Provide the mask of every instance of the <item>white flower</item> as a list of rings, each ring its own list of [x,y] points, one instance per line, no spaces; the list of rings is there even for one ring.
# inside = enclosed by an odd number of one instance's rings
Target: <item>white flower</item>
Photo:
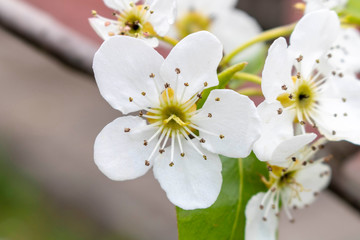
[[[259,136],[259,118],[254,104],[250,99],[231,90],[213,90],[201,109],[197,109],[196,104],[204,89],[218,85],[217,67],[222,57],[222,47],[218,39],[208,32],[202,31],[188,36],[176,45],[165,60],[154,49],[137,39],[126,37],[115,37],[105,41],[95,56],[93,66],[97,83],[103,97],[115,108],[126,114],[140,110],[140,117],[128,116],[121,117],[106,126],[97,137],[94,148],[95,162],[104,174],[114,180],[122,180],[133,179],[143,175],[153,166],[154,173],[171,202],[184,209],[206,208],[214,203],[220,191],[222,182],[220,154],[232,157],[245,157],[250,153],[253,143]]]
[[[251,198],[247,204],[245,212],[246,218],[245,240],[275,240],[278,224],[277,216],[279,215],[280,203],[290,221],[294,221],[290,209],[302,208],[312,203],[319,192],[323,190],[329,183],[331,176],[331,168],[322,162],[329,160],[329,157],[324,158],[314,161],[313,158],[316,152],[323,147],[324,140],[322,139],[311,146],[307,146],[301,150],[292,154],[292,156],[283,160],[287,162],[287,167],[279,167],[269,165],[270,175],[269,181],[263,179],[269,190],[265,193],[259,193]]]
[[[267,103],[280,102],[282,106],[280,111],[291,116],[289,121],[297,123],[296,135],[305,133],[305,124],[307,123],[318,128],[320,132],[329,140],[346,140],[356,144],[360,144],[360,128],[356,127],[360,118],[360,82],[352,76],[337,71],[328,61],[333,55],[326,53],[337,37],[340,29],[338,17],[333,11],[321,10],[305,15],[298,23],[290,39],[289,48],[284,38],[277,39],[270,48],[263,71],[262,90]],[[277,127],[278,130],[282,127],[280,121]],[[278,113],[267,111],[272,114]]]
[[[100,16],[94,11],[93,13],[94,17],[89,19],[90,24],[98,35],[105,40],[116,35],[124,35],[139,38],[145,40],[150,46],[154,47],[158,46],[158,39],[152,36],[156,33],[161,36],[163,36],[169,31],[170,25],[174,23],[176,12],[176,0],[147,0],[144,4],[136,5],[139,0],[104,0],[105,4],[116,11],[114,14],[116,16],[117,20],[108,19]]]
[[[171,35],[176,38],[182,38],[192,33],[203,30],[206,30],[211,32],[217,36],[223,44],[225,53],[228,53],[240,45],[261,33],[261,28],[255,19],[251,17],[246,13],[236,8],[235,10],[236,0],[215,0],[211,1],[205,0],[180,0],[177,5],[178,15],[175,23],[170,30]],[[248,61],[259,54],[262,51],[264,44],[258,44],[251,47],[243,52],[235,58],[235,61],[248,60]]]
[[[348,0],[303,0],[306,4],[305,12],[307,13],[323,9],[327,9],[339,11],[346,7]]]
[[[344,74],[349,74],[351,75],[360,73],[360,36],[359,31],[355,28],[342,28],[338,37],[336,41],[332,45],[327,54],[331,54],[333,56],[329,59],[329,63],[339,72],[341,72]]]

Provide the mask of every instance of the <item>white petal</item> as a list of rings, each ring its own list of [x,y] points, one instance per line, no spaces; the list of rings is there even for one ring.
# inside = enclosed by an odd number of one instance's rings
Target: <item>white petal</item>
[[[111,22],[110,21],[114,21],[109,19],[109,20],[110,25],[106,26],[105,24],[107,21],[107,20],[94,17],[95,18],[90,18],[88,19],[91,26],[96,33],[104,40],[106,40],[110,38],[111,37],[109,34],[109,33],[113,33],[116,35],[118,34],[119,30],[119,26]]]
[[[293,138],[294,133],[293,129],[293,125],[294,113],[291,111],[284,111],[280,114],[278,114],[278,110],[283,108],[281,104],[277,101],[272,103],[268,103],[264,101],[257,107],[258,111],[261,121],[261,137],[256,141],[254,145],[253,150],[259,160],[264,161],[271,161],[274,152],[276,148],[279,144],[285,140]]]
[[[172,50],[164,62],[163,66],[161,68],[161,76],[174,88],[176,83],[178,86],[177,96],[180,98],[185,87],[186,88],[184,98],[187,100],[203,88],[206,81],[209,87],[218,85],[217,70],[218,65],[222,57],[222,46],[219,40],[212,34],[205,31],[201,31],[190,35],[181,40]],[[181,72],[180,74],[176,74],[175,70],[177,67]],[[189,87],[184,86],[185,82],[189,83]]]
[[[348,0],[304,0],[306,3],[306,8],[305,12],[307,13],[315,11],[322,9],[333,9],[339,11],[343,8],[344,8]]]
[[[267,221],[263,221],[264,210],[260,210],[259,206],[261,205],[261,202],[265,194],[261,192],[252,197],[247,204],[245,211],[246,219],[245,236],[245,240],[277,240],[276,236],[278,225],[278,220],[273,209],[271,209],[267,217]]]
[[[185,13],[190,11],[191,10],[203,13],[209,15],[215,15],[221,11],[226,11],[229,9],[234,8],[237,2],[236,0],[214,0],[210,1],[206,0],[180,0],[182,1],[178,1],[178,7],[180,16]]]
[[[335,78],[329,79],[324,87],[327,87],[323,91],[324,93],[320,101],[320,109],[316,121],[320,131],[327,139],[335,141],[342,140],[346,140],[356,144],[360,144],[360,129],[358,125],[360,117],[360,98],[359,94],[360,90],[360,83],[357,79],[350,77],[344,77],[342,78]]]
[[[312,203],[315,199],[315,195],[320,192],[327,187],[330,181],[331,177],[331,169],[328,165],[321,163],[315,163],[297,172],[295,176],[295,181],[303,186],[304,190],[300,194],[300,199],[294,197],[291,201],[291,206],[295,206],[301,208],[307,205]]]
[[[111,8],[117,11],[120,11],[128,9],[131,2],[135,4],[140,0],[104,0],[105,5],[110,8]]]
[[[246,13],[240,10],[232,8],[230,8],[216,14],[213,21],[210,31],[216,35],[224,45],[224,49],[225,53],[229,53],[237,47],[256,36],[261,32],[261,28],[255,19],[250,16]],[[247,49],[233,59],[233,62],[247,61],[251,60],[254,56],[258,56],[263,51],[264,45],[260,43],[253,46]],[[213,2],[219,2],[218,0]]]
[[[267,101],[275,101],[278,96],[283,93],[282,86],[284,85],[290,88],[294,85],[291,78],[292,62],[289,56],[287,46],[286,40],[283,38],[279,38],[272,44],[269,50],[264,67],[262,75],[262,83],[261,85],[263,93]]]
[[[153,25],[154,29],[158,35],[163,36],[169,31],[170,25],[174,23],[176,15],[176,1],[174,0],[149,0],[145,3],[150,5],[150,10],[153,11],[149,19],[150,23]]]
[[[95,163],[104,174],[111,179],[116,181],[133,179],[144,175],[150,168],[150,166],[145,166],[145,160],[147,160],[155,144],[150,142],[146,148],[143,144],[144,140],[149,138],[153,133],[153,131],[139,132],[135,133],[136,129],[140,129],[146,125],[146,121],[138,117],[127,116],[118,118],[104,127],[104,129],[100,132],[95,141],[94,150],[94,155]],[[124,128],[130,128],[130,132],[125,132]]]
[[[235,158],[244,157],[248,156],[250,154],[253,144],[260,136],[260,119],[255,106],[253,102],[246,96],[241,95],[232,90],[221,89],[223,90],[215,90],[211,91],[209,96],[202,109],[201,113],[195,117],[193,122],[201,128],[199,132],[200,136],[207,141],[202,145],[212,152]],[[201,130],[202,129],[213,133],[216,135],[213,135]],[[208,118],[208,113],[211,113],[212,117]],[[219,138],[221,134],[225,137],[223,139]],[[215,101],[218,97],[221,101]]]
[[[222,177],[221,173],[222,167],[220,159],[217,154],[213,154],[204,150],[203,153],[207,156],[207,160],[204,160],[202,156],[185,141],[183,141],[183,148],[185,156],[181,158],[179,148],[175,146],[175,157],[174,164],[171,168],[169,165],[170,161],[170,147],[167,148],[163,154],[158,156],[155,160],[153,169],[155,178],[159,181],[161,186],[165,191],[170,201],[174,204],[186,210],[190,210],[200,208],[206,208],[211,206],[216,200],[220,192],[222,181]],[[200,147],[198,143],[194,140],[194,144],[198,147]]]
[[[163,59],[156,51],[141,40],[125,36],[115,36],[104,42],[95,55],[93,65],[96,81],[102,95],[109,103],[112,107],[119,110],[125,114],[135,111],[154,105],[157,101],[159,95],[156,90],[155,81],[162,86],[162,81],[159,72]],[[155,73],[155,80],[149,77],[150,73]],[[146,96],[142,96],[142,92],[146,92]],[[133,102],[128,101],[131,96]]]
[[[290,45],[289,50],[293,52],[296,57],[302,55],[304,59],[301,63],[301,73],[305,76],[309,76],[313,67],[315,63],[316,59],[318,59],[329,49],[336,39],[339,33],[340,29],[340,23],[337,15],[335,12],[327,10],[321,10],[319,11],[313,12],[306,15],[299,21],[294,30],[291,36],[290,41]]]
[[[308,133],[310,134],[305,134],[294,136],[281,142],[275,149],[272,155],[271,160],[271,165],[278,165],[284,163],[288,163],[287,158],[294,154],[304,147],[306,145],[312,142],[317,136],[317,135],[313,133]]]

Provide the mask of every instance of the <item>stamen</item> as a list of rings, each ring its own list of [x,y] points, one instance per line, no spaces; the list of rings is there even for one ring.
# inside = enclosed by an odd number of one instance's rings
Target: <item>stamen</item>
[[[171,161],[169,165],[171,168],[174,164],[174,151],[175,139],[173,136],[171,139]]]
[[[177,130],[176,135],[178,142],[180,150],[181,154],[180,152],[181,157],[184,157],[185,155],[184,151],[183,150],[180,136],[179,131],[180,130]]]

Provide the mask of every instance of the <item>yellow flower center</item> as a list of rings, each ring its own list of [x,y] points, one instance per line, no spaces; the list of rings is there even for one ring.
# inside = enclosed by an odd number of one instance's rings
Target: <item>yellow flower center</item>
[[[180,38],[183,38],[192,33],[197,32],[203,30],[209,30],[211,25],[212,19],[208,16],[200,12],[196,11],[189,11],[179,18],[177,22],[176,21],[176,26]]]

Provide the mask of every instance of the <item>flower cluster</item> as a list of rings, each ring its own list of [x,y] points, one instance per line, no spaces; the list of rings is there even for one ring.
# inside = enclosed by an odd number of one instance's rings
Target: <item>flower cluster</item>
[[[235,1],[197,1],[148,0],[142,4],[125,0],[104,0],[105,4],[115,10],[116,20],[105,19],[94,12],[94,17],[89,19],[91,26],[105,41],[95,55],[93,65],[96,81],[102,96],[111,106],[127,116],[120,117],[107,125],[96,138],[94,149],[95,163],[106,176],[114,180],[128,180],[142,176],[152,167],[156,178],[172,203],[186,210],[210,207],[216,200],[222,187],[222,164],[219,155],[235,158],[245,158],[253,150],[259,160],[266,163],[270,176],[258,177],[269,190],[252,196],[246,207],[246,228],[245,235],[247,240],[276,239],[279,210],[283,208],[290,221],[294,221],[290,209],[305,207],[313,202],[317,194],[329,184],[332,170],[326,163],[331,157],[327,156],[320,158],[315,154],[329,141],[345,140],[360,145],[360,129],[355,127],[360,119],[360,81],[356,78],[359,72],[360,36],[357,28],[344,28],[336,12],[346,7],[346,0],[307,0],[303,8],[305,16],[293,27],[289,42],[283,37],[276,39],[270,46],[262,73],[261,88],[264,100],[258,107],[246,96],[226,87],[231,80],[236,80],[236,62],[256,57],[264,46],[261,41],[273,39],[279,36],[267,39],[267,34],[256,37],[261,32],[257,22],[242,11],[233,9]],[[165,60],[153,47],[158,46],[158,39],[174,45]],[[246,72],[237,76],[253,82],[258,76]]]

